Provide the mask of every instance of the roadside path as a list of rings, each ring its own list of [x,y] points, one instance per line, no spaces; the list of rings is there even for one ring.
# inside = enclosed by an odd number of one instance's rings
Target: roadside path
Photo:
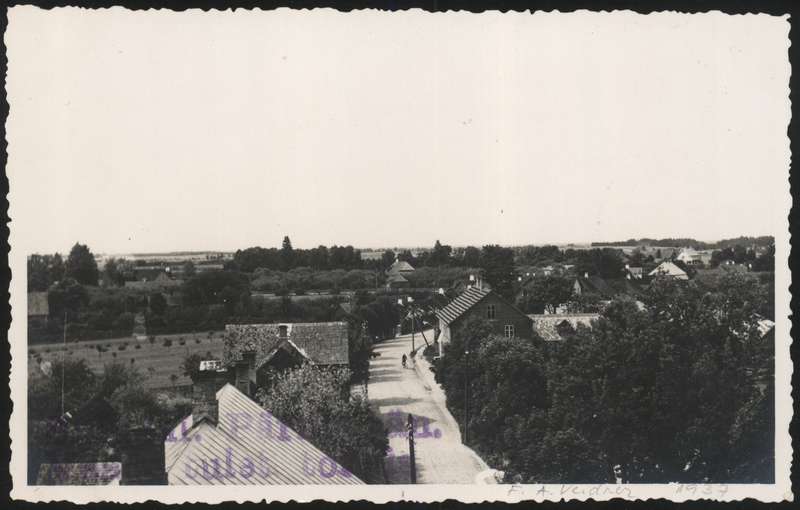
[[[370,361],[369,400],[379,413],[389,431],[390,451],[385,460],[385,466],[388,483],[401,484],[410,483],[409,452],[406,430],[406,422],[409,412],[413,415],[416,423],[415,436],[415,448],[417,475],[417,483],[437,484],[473,484],[478,473],[485,469],[472,451],[460,443],[460,435],[452,419],[447,419],[441,407],[426,388],[409,361],[408,368],[403,368],[401,362],[402,355],[411,351],[411,335],[404,335],[393,339],[384,341],[374,347],[374,352],[381,354]],[[420,334],[416,334],[417,347],[425,344]],[[426,332],[427,339],[432,340],[432,332]]]

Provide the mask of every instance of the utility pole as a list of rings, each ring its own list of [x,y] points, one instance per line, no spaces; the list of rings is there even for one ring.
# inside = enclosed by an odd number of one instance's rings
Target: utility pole
[[[467,445],[468,439],[469,410],[469,397],[468,393],[469,387],[468,380],[469,372],[469,352],[468,345],[466,350],[465,348],[465,372],[464,377],[465,381],[464,390],[464,434],[463,443]]]
[[[417,480],[416,479],[415,453],[414,432],[414,423],[412,414],[409,413],[407,419],[407,426],[409,446],[409,458],[410,480],[412,484],[416,484]]]
[[[65,366],[66,344],[67,317],[67,312],[65,309],[64,316],[63,341],[63,346],[61,359],[62,363],[61,386],[61,415],[63,416],[65,412]]]
[[[414,306],[412,303],[411,307],[412,329],[412,352],[415,351],[415,321]]]

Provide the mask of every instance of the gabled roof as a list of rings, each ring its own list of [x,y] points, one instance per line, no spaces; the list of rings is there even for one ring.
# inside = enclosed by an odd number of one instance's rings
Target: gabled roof
[[[118,462],[101,462],[99,463],[72,463],[50,464],[41,464],[39,468],[36,485],[119,485],[123,466]]]
[[[450,324],[486,297],[491,294],[491,290],[477,288],[473,286],[462,293],[442,309],[438,310],[436,314],[437,318],[446,324]]]
[[[411,272],[415,269],[407,262],[398,260],[393,263],[387,271],[388,274],[391,274],[403,272]]]
[[[41,316],[49,314],[49,309],[48,292],[28,292],[28,316]]]
[[[391,274],[387,279],[387,283],[408,283],[408,281],[405,277],[400,274]]]
[[[268,363],[277,355],[280,350],[285,349],[292,350],[300,355],[305,360],[313,364],[314,364],[314,360],[309,357],[305,350],[298,346],[290,339],[286,339],[273,348],[264,358],[257,362],[255,368],[259,369],[264,365]]]
[[[359,484],[363,482],[229,383],[216,392],[219,408],[219,418],[216,425],[204,420],[193,427],[191,414],[175,427],[165,441],[165,467],[170,485],[308,485]]]
[[[310,359],[318,365],[347,365],[349,361],[348,326],[347,322],[326,322],[322,323],[297,323],[287,324],[287,338]],[[227,325],[224,340],[223,360],[227,363],[240,360],[242,351],[256,350],[256,365],[260,366],[273,350],[285,339],[280,337],[280,324],[249,324],[247,325]]]
[[[664,261],[662,263],[649,273],[649,276],[660,276],[683,277],[688,277],[688,275],[679,267],[671,261]]]

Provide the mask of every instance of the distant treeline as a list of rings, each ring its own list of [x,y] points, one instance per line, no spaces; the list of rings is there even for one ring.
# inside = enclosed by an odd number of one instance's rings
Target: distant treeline
[[[649,238],[629,239],[625,241],[609,242],[595,242],[590,245],[599,247],[604,246],[641,246],[666,247],[691,247],[697,249],[722,249],[732,247],[737,245],[748,246],[752,245],[759,246],[769,246],[774,244],[774,236],[761,236],[757,237],[741,236],[736,238],[726,239],[711,243],[701,241],[691,238],[673,238],[653,239]]]
[[[328,247],[321,245],[316,248],[308,249],[294,249],[289,238],[285,237],[281,248],[273,248],[253,247],[242,250],[237,250],[232,260],[225,264],[226,269],[230,269],[247,273],[251,273],[258,269],[264,269],[286,271],[300,267],[308,267],[320,270],[339,269],[350,270],[363,268],[368,261],[362,261],[360,250],[355,249],[351,246],[335,246]]]

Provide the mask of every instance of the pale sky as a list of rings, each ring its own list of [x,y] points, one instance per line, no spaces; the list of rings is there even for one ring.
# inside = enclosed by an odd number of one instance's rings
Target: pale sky
[[[331,10],[224,13],[16,8],[9,11],[8,53],[10,217],[24,252],[64,252],[78,240],[96,252],[115,253],[185,250],[232,250],[256,245],[276,247],[287,233],[296,247],[342,244],[364,247],[432,245],[436,238],[453,245],[567,243],[647,237],[690,237],[711,240],[742,235],[770,235],[787,226],[781,193],[788,195],[788,20],[769,16],[592,14],[340,13]]]

